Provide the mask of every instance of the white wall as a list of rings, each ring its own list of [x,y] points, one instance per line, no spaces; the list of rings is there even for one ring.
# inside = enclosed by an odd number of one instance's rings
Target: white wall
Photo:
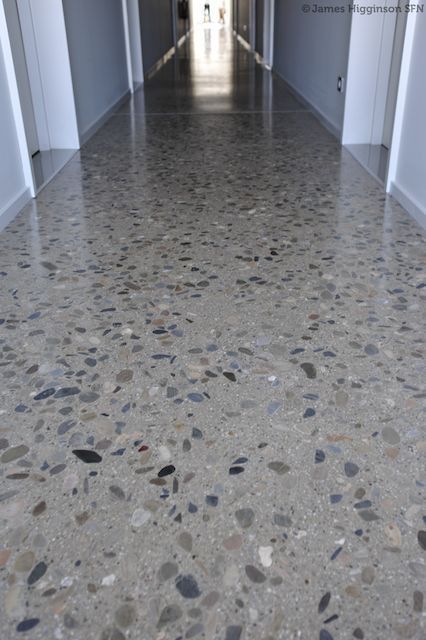
[[[392,141],[392,148],[396,150],[395,169],[389,169],[392,173],[390,188],[391,192],[422,224],[426,226],[426,125],[425,121],[426,107],[426,91],[425,72],[426,50],[426,14],[408,17],[407,32],[414,21],[412,46],[409,60],[402,60],[409,67],[401,126],[400,131],[393,135],[399,139]]]
[[[350,15],[347,10],[347,5],[339,0],[329,0],[326,5],[345,6],[344,13],[331,13],[326,15],[302,12],[300,2],[293,0],[275,0],[274,52],[273,67],[276,72],[304,98],[327,122],[336,133],[341,132],[342,128],[344,108],[344,95],[336,90],[338,76],[346,77],[350,29]]]
[[[128,92],[129,88],[122,4],[119,0],[63,0],[66,27],[79,131],[81,140],[85,141],[103,121],[103,119],[120,99]]]

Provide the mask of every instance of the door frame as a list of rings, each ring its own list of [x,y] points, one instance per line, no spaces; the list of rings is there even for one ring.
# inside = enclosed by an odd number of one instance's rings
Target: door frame
[[[0,2],[0,46],[2,49],[5,67],[16,130],[26,190],[29,191],[31,196],[35,198],[36,192],[31,160],[29,153],[18,88],[7,21],[3,3],[4,2]]]
[[[273,65],[274,47],[274,34],[275,12],[275,0],[265,0],[264,21],[263,50],[264,48],[263,59],[268,68],[272,69]]]
[[[390,69],[387,93],[384,110],[384,114],[382,134],[382,144],[390,150],[392,142],[392,132],[394,123],[396,106],[398,94],[398,89],[404,45],[405,32],[407,23],[407,13],[403,11],[397,14],[391,58]]]
[[[47,150],[51,147],[50,143],[46,112],[44,101],[41,75],[40,73],[39,60],[30,3],[29,0],[16,0],[17,8],[20,20],[23,44],[27,62],[28,75],[30,84],[40,151]]]
[[[418,16],[416,12],[409,12],[407,18],[399,76],[397,96],[393,126],[389,159],[387,176],[385,186],[387,192],[392,194],[396,187],[395,183],[400,149],[402,141],[404,117],[404,113],[409,81],[411,59],[415,37],[415,32]],[[410,210],[408,202],[406,208]]]
[[[33,95],[28,70],[29,64],[24,46],[21,22],[19,13],[17,0],[4,0],[4,7],[10,35],[10,40],[14,61],[16,77],[20,98],[22,112],[30,155],[35,155],[40,149],[40,145],[33,101]]]

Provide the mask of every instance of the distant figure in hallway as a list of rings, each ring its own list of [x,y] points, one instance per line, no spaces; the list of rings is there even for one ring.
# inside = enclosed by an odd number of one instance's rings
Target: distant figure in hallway
[[[224,2],[223,2],[221,7],[219,7],[219,21],[221,24],[225,24],[225,15],[226,11]]]
[[[210,5],[209,3],[205,3],[204,6],[204,21],[207,22],[211,22]]]

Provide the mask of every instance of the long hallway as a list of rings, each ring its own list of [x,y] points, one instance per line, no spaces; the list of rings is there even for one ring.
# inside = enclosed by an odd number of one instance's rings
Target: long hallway
[[[381,188],[271,73],[258,64],[225,28],[199,28],[177,53],[123,106],[22,213],[0,235],[0,371],[2,395],[0,433],[0,560],[2,639],[155,640],[360,640],[425,639],[423,594],[426,575],[425,452],[422,308],[424,304],[423,235],[420,227]]]

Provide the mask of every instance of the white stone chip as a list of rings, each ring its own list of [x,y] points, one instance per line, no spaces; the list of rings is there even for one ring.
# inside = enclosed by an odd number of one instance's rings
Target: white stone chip
[[[133,513],[131,519],[131,525],[134,527],[140,527],[144,524],[150,519],[151,515],[151,513],[141,508],[137,508]]]
[[[265,547],[261,546],[258,551],[261,563],[264,567],[270,567],[272,564],[272,558],[273,548],[274,547],[270,546]]]

